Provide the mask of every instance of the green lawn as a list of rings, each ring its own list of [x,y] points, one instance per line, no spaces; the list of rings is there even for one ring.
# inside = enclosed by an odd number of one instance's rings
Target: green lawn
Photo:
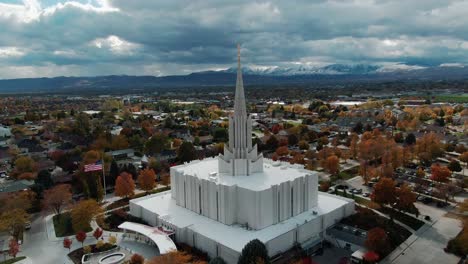
[[[461,103],[468,103],[468,94],[460,94],[458,95],[449,94],[445,95],[435,95],[433,100],[432,97],[427,97],[435,102],[442,102]]]
[[[22,260],[26,258],[25,256],[20,256],[22,257],[18,257],[11,259],[9,259],[5,261],[1,261],[0,264],[11,264]]]
[[[75,233],[72,226],[72,221],[70,212],[66,212],[59,215],[55,215],[53,218],[54,227],[56,236],[59,237],[71,236],[75,235],[76,231]],[[88,229],[84,230],[85,232],[89,232],[93,230],[90,226]]]

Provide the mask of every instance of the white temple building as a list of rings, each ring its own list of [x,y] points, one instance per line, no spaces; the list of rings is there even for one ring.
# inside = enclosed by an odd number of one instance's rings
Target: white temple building
[[[318,192],[318,177],[316,172],[304,169],[302,165],[296,165],[264,159],[257,151],[257,146],[252,146],[252,120],[246,110],[246,106],[240,61],[240,49],[238,45],[238,64],[234,113],[229,119],[229,142],[224,149],[224,155],[195,161],[170,168],[172,190],[136,199],[130,201],[130,213],[145,220],[152,225],[174,230],[176,242],[185,243],[206,252],[211,257],[221,256],[228,264],[236,263],[243,248],[250,240],[259,239],[265,244],[271,257],[282,253],[297,245],[310,247],[320,243],[326,236],[324,231],[345,217],[354,213],[354,201],[346,198]]]

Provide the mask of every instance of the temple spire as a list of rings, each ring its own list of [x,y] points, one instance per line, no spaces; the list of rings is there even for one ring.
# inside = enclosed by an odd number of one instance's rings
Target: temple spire
[[[229,143],[224,146],[224,154],[220,155],[218,160],[219,170],[220,173],[227,173],[232,176],[237,176],[241,175],[245,176],[250,175],[253,173],[263,171],[263,156],[257,154],[257,146],[252,146],[252,120],[251,116],[247,114],[242,75],[242,71],[240,61],[240,45],[237,45],[238,62],[236,88],[234,99],[234,114],[229,117]]]
[[[246,108],[246,105],[244,91],[242,74],[242,70],[240,60],[240,44],[238,44],[237,47],[237,55],[238,59],[237,74],[236,86],[235,97],[234,114],[237,115],[247,116]]]

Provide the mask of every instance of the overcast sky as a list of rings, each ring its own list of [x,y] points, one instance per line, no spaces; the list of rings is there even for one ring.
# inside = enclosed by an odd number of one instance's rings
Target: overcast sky
[[[229,68],[235,65],[236,43],[242,43],[243,63],[254,66],[324,65],[334,63],[367,63],[391,65],[399,64],[416,65],[456,65],[468,63],[468,1],[458,0],[336,0],[240,1],[206,0],[91,0],[87,1],[27,0],[0,0],[0,78],[11,78],[53,76],[88,76],[114,74],[143,75],[153,75],[184,74],[195,71]]]

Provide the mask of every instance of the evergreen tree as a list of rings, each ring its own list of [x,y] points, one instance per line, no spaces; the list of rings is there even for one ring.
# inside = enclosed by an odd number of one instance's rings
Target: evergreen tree
[[[47,170],[41,170],[38,174],[36,179],[35,180],[35,184],[37,185],[41,185],[44,190],[51,188],[53,185],[54,184],[49,171]]]
[[[112,160],[110,167],[109,177],[106,177],[106,184],[110,186],[114,186],[115,185],[115,181],[116,179],[119,175],[119,168],[115,160]]]
[[[405,143],[408,145],[412,145],[416,143],[416,138],[414,134],[413,133],[409,133],[406,137],[405,139]]]
[[[256,239],[255,239],[246,244],[242,251],[238,261],[238,264],[247,264],[258,263],[259,260],[260,262],[266,264],[270,264],[270,260],[268,254],[267,248],[266,247],[260,240]]]
[[[194,146],[191,142],[184,141],[179,148],[177,154],[177,158],[178,158],[180,162],[188,162],[197,159],[197,155],[196,150]]]
[[[127,172],[132,175],[132,178],[135,179],[136,179],[138,175],[136,167],[131,163],[129,164],[128,164],[127,168]]]

